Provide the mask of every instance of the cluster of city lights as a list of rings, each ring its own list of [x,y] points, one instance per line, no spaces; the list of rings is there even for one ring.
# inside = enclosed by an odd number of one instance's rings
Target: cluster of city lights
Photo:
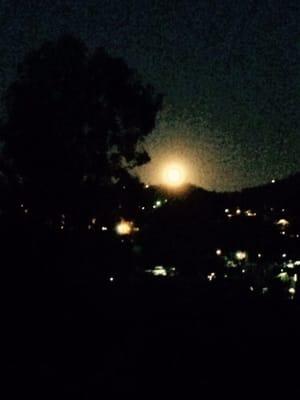
[[[300,260],[293,260],[289,259],[288,253],[284,252],[281,255],[281,262],[274,264],[274,269],[273,278],[281,280],[284,285],[283,289],[287,291],[288,297],[290,299],[294,299],[296,293],[298,278],[298,273],[300,265]],[[229,268],[228,271],[233,267],[236,272],[238,270],[236,268],[240,267],[240,273],[244,275],[247,273],[247,269],[251,273],[251,266],[253,266],[254,261],[248,261],[248,253],[243,250],[239,250],[226,256],[221,248],[217,248],[215,251],[216,255],[224,260],[226,266]],[[264,286],[259,285],[254,290],[254,286],[250,286],[249,289],[250,291],[258,293],[265,294],[269,292],[268,286]],[[208,281],[213,281],[216,277],[215,273],[210,273],[207,277]],[[262,253],[257,253],[257,258],[260,259],[263,257]],[[277,268],[281,263],[281,269],[279,274]],[[224,273],[224,279],[228,278],[228,273]],[[236,276],[236,273],[231,276]]]
[[[156,277],[174,277],[176,274],[176,268],[174,267],[167,267],[160,265],[158,265],[151,268],[146,269],[145,271],[146,273]]]
[[[239,216],[243,215],[249,217],[256,217],[257,215],[258,214],[250,209],[244,211],[237,207],[236,209],[231,211],[229,208],[226,208],[224,211],[228,218],[232,218],[235,214],[235,216]]]

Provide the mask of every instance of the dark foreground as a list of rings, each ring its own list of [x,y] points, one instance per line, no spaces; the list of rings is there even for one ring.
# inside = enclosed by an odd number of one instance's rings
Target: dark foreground
[[[57,276],[51,280],[39,285],[39,289],[33,286],[23,287],[20,281],[14,288],[6,290],[5,335],[7,382],[9,391],[8,399],[32,398],[47,399],[99,399],[120,398],[125,395],[136,395],[140,398],[170,398],[177,394],[182,398],[212,398],[218,395],[223,397],[235,394],[242,398],[248,395],[263,395],[267,398],[276,394],[286,399],[290,394],[299,395],[299,366],[300,310],[299,303],[251,295],[235,286],[219,287],[212,285],[205,287],[196,282],[156,280],[140,282],[100,282],[93,280],[86,282],[67,284]]]

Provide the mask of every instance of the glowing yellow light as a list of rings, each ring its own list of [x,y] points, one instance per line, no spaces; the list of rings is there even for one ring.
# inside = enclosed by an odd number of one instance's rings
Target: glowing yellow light
[[[256,213],[251,210],[246,210],[248,211],[245,211],[246,216],[251,217],[255,217],[256,215]]]
[[[217,249],[216,251],[216,255],[221,255],[222,253],[221,249]]]
[[[247,257],[247,253],[243,251],[237,251],[235,254],[236,259],[240,261],[245,260]]]
[[[283,219],[279,219],[276,223],[276,224],[281,226],[284,227],[288,226],[290,224],[288,220],[281,218]]]
[[[284,282],[288,282],[289,281],[289,277],[287,273],[288,272],[280,272],[277,276],[280,280]]]
[[[127,221],[123,220],[116,225],[116,230],[117,234],[122,235],[128,235],[132,233],[132,226],[133,226],[132,222]]]
[[[216,274],[213,272],[207,276],[207,278],[210,282],[211,281],[216,278]]]
[[[155,266],[153,271],[153,275],[156,276],[167,276],[167,272],[165,268],[162,266]]]
[[[183,184],[185,179],[185,172],[182,166],[178,164],[171,164],[166,167],[164,171],[164,181],[167,185],[175,187],[179,186]]]

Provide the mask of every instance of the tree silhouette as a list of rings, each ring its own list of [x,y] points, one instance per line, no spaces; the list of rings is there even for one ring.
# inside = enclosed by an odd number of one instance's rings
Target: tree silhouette
[[[7,120],[2,130],[7,153],[15,162],[16,169],[26,189],[28,200],[35,208],[45,213],[76,212],[83,208],[86,200],[90,207],[93,202],[104,210],[108,204],[113,207],[113,199],[123,179],[128,179],[128,169],[147,162],[149,157],[140,144],[153,129],[162,104],[162,96],[155,93],[152,86],[142,84],[136,72],[130,69],[123,60],[111,57],[102,47],[91,51],[79,40],[71,36],[63,36],[55,42],[46,42],[40,49],[30,52],[19,66],[17,79],[8,89],[5,97]]]

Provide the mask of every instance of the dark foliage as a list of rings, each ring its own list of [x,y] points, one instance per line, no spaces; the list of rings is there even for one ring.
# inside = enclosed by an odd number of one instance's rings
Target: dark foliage
[[[116,189],[114,184],[128,178],[127,169],[147,162],[149,157],[139,144],[154,128],[157,114],[162,104],[162,97],[154,93],[154,89],[149,85],[143,85],[135,72],[129,68],[123,60],[110,57],[102,48],[98,48],[91,53],[80,40],[70,36],[63,36],[56,42],[47,42],[39,49],[30,53],[19,67],[18,78],[9,88],[6,98],[6,104],[8,119],[2,130],[2,136],[6,144],[6,153],[14,160],[17,173],[21,178],[28,197],[28,201],[43,213],[70,212],[74,214],[82,214],[85,208],[97,205],[103,208],[111,207]]]

